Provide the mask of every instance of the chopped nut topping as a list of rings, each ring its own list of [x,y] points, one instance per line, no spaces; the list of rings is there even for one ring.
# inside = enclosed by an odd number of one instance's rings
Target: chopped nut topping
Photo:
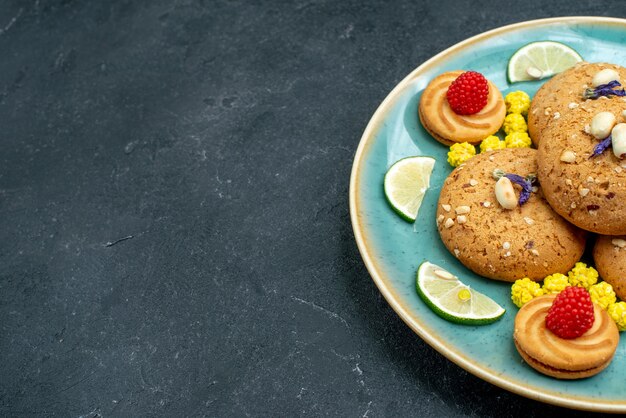
[[[478,183],[478,181],[474,179],[470,179],[469,184],[472,186],[476,186]]]
[[[568,104],[568,108],[570,109],[574,109],[580,106],[578,105],[580,104],[573,102],[572,102]]]
[[[482,203],[483,206],[487,208],[491,206],[491,202],[487,201],[486,201]]]
[[[459,215],[465,214],[469,213],[471,209],[470,206],[458,206],[455,210],[456,214]]]
[[[570,206],[572,209],[575,209],[577,206],[575,202],[572,202]]]
[[[489,160],[493,162],[494,161],[494,157],[493,156],[489,156]]]
[[[570,150],[564,150],[561,155],[560,157],[560,161],[567,163],[574,163],[576,159],[576,153]]]
[[[465,224],[467,221],[467,217],[464,215],[458,215],[456,219],[458,224]]]
[[[534,220],[532,218],[528,217],[525,217],[523,218],[525,222],[529,225],[530,225],[534,224]]]
[[[546,107],[548,108],[545,108],[544,113],[545,116],[551,115],[550,114],[552,110],[550,107]]]
[[[621,166],[616,166],[614,169],[615,172],[617,173],[621,173],[623,169]]]
[[[591,182],[590,183],[594,182],[594,180],[592,176],[588,176],[587,178],[587,182]]]
[[[504,257],[508,257],[511,256],[511,252],[509,251],[507,251],[504,255]]]
[[[511,248],[511,244],[509,242],[505,242],[502,244],[502,248],[507,250]]]
[[[617,247],[622,248],[626,247],[626,240],[618,238],[615,238],[611,241],[613,245]]]
[[[444,227],[448,229],[449,228],[451,228],[454,224],[454,220],[450,218],[447,218],[444,224]]]
[[[439,215],[437,219],[437,225],[439,225],[444,219],[445,218],[444,215]]]
[[[535,256],[539,256],[539,254],[538,250],[534,249],[532,249],[530,250],[531,254],[533,254]]]
[[[560,112],[554,112],[553,117],[555,119],[559,119],[561,117]]]
[[[457,247],[456,249],[455,247],[454,252],[455,256],[456,256],[458,257],[460,253],[460,252]]]
[[[589,124],[586,124],[584,127],[584,132],[588,134],[591,132],[591,128]]]
[[[580,188],[579,191],[580,196],[583,197],[587,196],[590,190],[587,188]]]
[[[447,204],[442,204],[442,209],[443,209],[447,212],[449,212],[451,210],[451,206]]]
[[[565,180],[565,184],[569,186],[572,186],[573,184],[572,180],[568,178],[568,179]]]

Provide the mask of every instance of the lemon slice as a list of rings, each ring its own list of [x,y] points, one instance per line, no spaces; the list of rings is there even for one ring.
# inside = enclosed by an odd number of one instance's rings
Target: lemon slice
[[[584,59],[572,48],[562,43],[551,41],[541,41],[530,43],[517,50],[510,59],[508,64],[507,77],[510,83],[521,81],[537,80],[549,77],[561,72],[571,67]]]
[[[505,309],[485,295],[470,288],[449,272],[440,267],[429,262],[423,262],[420,266],[417,273],[417,292],[424,301],[436,314],[449,321],[462,324],[473,325],[482,325],[494,322],[503,316]]]
[[[416,218],[424,196],[426,191],[429,187],[430,177],[435,163],[435,159],[430,157],[417,156],[415,157],[408,157],[395,162],[388,170],[384,179],[384,191],[386,199],[395,211],[404,219],[410,222],[414,222]]]

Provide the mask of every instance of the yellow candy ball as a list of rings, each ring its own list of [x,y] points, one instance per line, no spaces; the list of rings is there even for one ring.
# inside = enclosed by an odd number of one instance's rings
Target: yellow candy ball
[[[512,132],[505,137],[505,143],[507,148],[527,148],[531,147],[532,142],[529,136],[526,132]]]
[[[497,136],[491,135],[482,140],[480,144],[480,152],[486,152],[494,150],[506,148],[505,142],[500,140]]]
[[[530,98],[528,94],[522,91],[516,91],[510,93],[505,96],[505,104],[507,109],[507,113],[515,113],[523,115],[527,115],[529,107],[531,102]]]
[[[528,132],[528,127],[526,121],[522,115],[517,113],[511,113],[506,116],[503,124],[502,128],[507,135],[516,132]]]
[[[451,166],[456,167],[465,162],[475,155],[476,155],[476,150],[474,146],[469,143],[465,142],[463,143],[457,143],[452,145],[448,154],[448,161]]]

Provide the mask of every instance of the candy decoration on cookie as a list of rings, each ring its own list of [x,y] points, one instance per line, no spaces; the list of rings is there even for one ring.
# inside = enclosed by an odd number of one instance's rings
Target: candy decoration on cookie
[[[556,297],[546,316],[546,327],[555,334],[564,339],[570,339],[579,337],[592,327],[594,320],[594,310],[592,301],[588,291],[581,287],[572,286],[565,289],[560,293]]]
[[[522,191],[520,192],[519,201],[517,202],[520,206],[527,202],[530,197],[531,191],[532,193],[537,182],[536,175],[530,174],[525,177],[516,174],[506,173],[500,169],[495,169],[492,176],[497,180],[495,192],[499,203],[507,209],[511,209],[517,205],[510,207],[510,203],[512,188],[506,181],[501,181],[502,178],[506,178],[511,182],[517,184],[522,187]]]
[[[586,129],[592,136],[601,141],[600,143],[595,146],[591,155],[590,158],[601,154],[612,144],[611,132],[616,123],[616,117],[610,112],[603,111],[596,114],[592,119],[590,125]]]
[[[626,123],[619,123],[614,126],[611,132],[610,139],[611,137],[611,145],[615,156],[620,159],[624,159],[626,156]]]
[[[612,147],[614,155],[620,159],[626,158],[626,123],[616,123],[616,118],[611,112],[600,112],[594,116],[588,129],[589,133],[597,139],[601,139],[601,142],[594,146],[593,151],[590,157],[595,157],[602,154],[607,148]]]
[[[612,95],[617,96],[626,96],[626,92],[623,88],[620,90],[616,89],[616,87],[621,87],[621,82],[614,80],[610,82],[599,86],[594,88],[588,88],[584,90],[583,97],[585,99],[596,99],[603,96],[607,97]]]
[[[446,97],[451,108],[454,112],[460,115],[471,115],[480,112],[486,105],[488,101],[489,89],[488,83],[485,77],[481,74],[475,71],[467,71],[458,76],[450,85],[446,93]]]

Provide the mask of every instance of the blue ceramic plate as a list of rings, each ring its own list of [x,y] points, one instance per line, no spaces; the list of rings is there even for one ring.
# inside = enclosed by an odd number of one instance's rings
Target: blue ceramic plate
[[[624,383],[626,364],[626,342],[623,337],[613,361],[602,373],[587,379],[572,381],[557,380],[538,373],[524,363],[514,347],[512,338],[514,317],[518,309],[510,302],[510,284],[492,281],[473,274],[448,253],[440,240],[435,223],[435,208],[442,183],[451,170],[446,161],[448,149],[434,140],[419,124],[417,109],[421,93],[431,79],[442,72],[460,69],[480,71],[504,93],[522,89],[532,96],[543,82],[538,81],[507,84],[506,73],[508,60],[517,49],[531,41],[548,40],[560,41],[574,48],[589,62],[605,61],[626,66],[626,19],[587,17],[565,17],[524,22],[493,30],[466,40],[437,55],[417,68],[393,89],[374,114],[364,133],[355,156],[350,185],[350,209],[355,238],[364,261],[378,288],[395,311],[419,336],[454,363],[485,380],[512,392],[544,402],[579,409],[612,412],[626,412],[626,394]],[[415,290],[415,276],[418,265],[426,259],[449,270],[475,289],[488,295],[507,310],[503,318],[494,324],[483,326],[466,326],[450,323],[435,315],[418,297]],[[428,155],[437,159],[431,182],[415,224],[409,224],[394,213],[385,201],[382,184],[384,175],[390,165],[401,158],[414,155]]]

